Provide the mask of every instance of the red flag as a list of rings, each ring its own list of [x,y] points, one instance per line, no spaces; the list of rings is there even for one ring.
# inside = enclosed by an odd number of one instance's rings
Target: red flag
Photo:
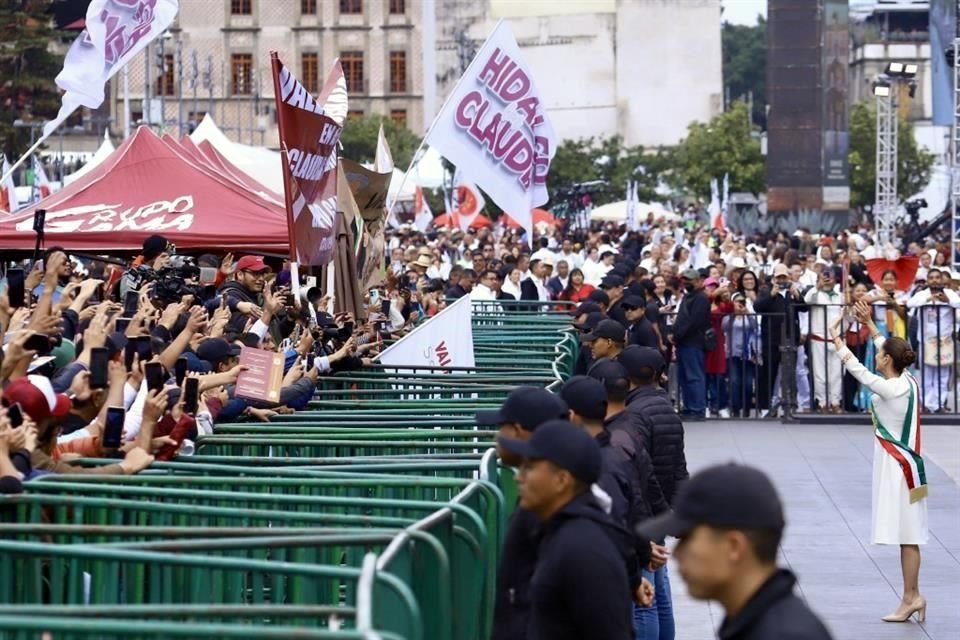
[[[342,132],[342,119],[338,122],[333,116],[326,98],[341,100],[338,90],[340,84],[344,85],[342,100],[345,106],[345,85],[339,61],[335,62],[324,88],[324,94],[315,99],[281,62],[275,52],[271,52],[281,150],[283,162],[284,186],[292,260],[301,264],[321,266],[329,263],[334,253],[337,203],[336,147]]]

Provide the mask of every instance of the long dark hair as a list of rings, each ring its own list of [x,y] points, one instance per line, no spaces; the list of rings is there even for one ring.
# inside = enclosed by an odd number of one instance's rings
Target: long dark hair
[[[754,277],[754,291],[758,290],[760,285],[760,281],[756,274],[751,270],[748,269],[741,273],[737,281],[737,291],[741,293],[745,293],[746,291],[743,281],[748,274]]]
[[[575,274],[579,274],[583,280],[584,274],[580,268],[574,268],[569,272],[568,277],[568,282],[563,292],[564,295],[568,296],[573,295],[574,291],[573,284],[573,277]]]

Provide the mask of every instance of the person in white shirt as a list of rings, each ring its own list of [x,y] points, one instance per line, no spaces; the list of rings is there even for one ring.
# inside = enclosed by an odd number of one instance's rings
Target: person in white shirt
[[[592,248],[589,253],[581,268],[584,275],[584,281],[594,287],[598,287],[602,279],[612,267],[612,263],[612,259],[600,259],[598,249]],[[608,255],[615,257],[612,253]]]
[[[549,241],[548,238],[542,237],[539,240],[539,248],[531,256],[531,261],[536,260],[542,261],[545,259],[549,258],[552,264],[556,259],[555,253],[548,248]]]
[[[919,357],[922,367],[923,399],[926,410],[930,412],[937,412],[945,410],[953,396],[949,391],[951,375],[955,358],[955,342],[952,335],[957,330],[955,310],[960,308],[960,297],[956,292],[944,287],[944,280],[942,272],[934,266],[927,271],[927,287],[919,290],[907,301],[908,309],[915,310],[918,315],[918,326],[917,337],[919,344]]]
[[[841,403],[842,393],[842,364],[837,355],[836,349],[829,338],[828,328],[841,316],[843,308],[843,300],[832,269],[824,269],[817,288],[809,290],[803,300],[809,307],[810,329],[809,334],[810,344],[811,366],[814,382],[814,397],[823,411],[838,413],[843,411]]]
[[[502,309],[498,301],[498,295],[496,290],[499,280],[497,273],[491,269],[485,269],[479,276],[480,280],[472,289],[469,295],[471,302],[483,302],[482,310],[486,312],[501,312]]]
[[[572,241],[569,239],[563,239],[561,251],[558,256],[558,260],[565,260],[569,266],[571,270],[581,268],[584,261],[582,255],[574,250]]]
[[[502,291],[507,294],[512,295],[516,300],[520,300],[522,293],[520,284],[523,276],[521,270],[517,268],[512,268],[504,281],[502,287]]]

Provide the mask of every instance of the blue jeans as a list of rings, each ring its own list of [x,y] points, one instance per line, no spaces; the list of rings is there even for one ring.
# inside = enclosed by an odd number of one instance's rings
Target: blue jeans
[[[756,366],[752,361],[733,356],[729,362],[729,370],[731,393],[731,406],[734,412],[744,411],[749,412],[753,408],[754,386],[755,370]]]
[[[634,627],[636,640],[675,640],[675,624],[672,606],[672,598],[666,565],[653,572],[643,568],[642,575],[653,585],[655,592],[655,597],[653,605],[646,608],[634,605]]]
[[[706,389],[705,358],[703,349],[698,346],[679,346],[677,351],[678,359],[678,374],[683,403],[683,415],[704,415],[706,406]]]
[[[706,390],[707,398],[707,403],[712,412],[716,413],[718,410],[728,408],[728,396],[727,381],[725,376],[721,374],[707,374],[707,386]]]

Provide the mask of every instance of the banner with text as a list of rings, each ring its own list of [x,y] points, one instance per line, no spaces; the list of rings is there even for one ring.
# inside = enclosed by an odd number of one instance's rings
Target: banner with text
[[[382,352],[378,358],[381,364],[391,366],[458,368],[475,366],[475,361],[471,319],[472,307],[470,297],[464,296],[418,327]]]
[[[466,173],[503,209],[510,212],[527,232],[532,243],[532,209],[548,201],[546,182],[550,163],[555,151],[555,134],[532,78],[531,73],[507,24],[501,20],[476,56],[443,106],[425,140]]]
[[[342,119],[338,121],[329,111],[323,94],[315,99],[280,60],[275,51],[271,53],[280,143],[283,160],[284,187],[290,243],[291,260],[306,265],[323,266],[330,262],[335,248],[335,229],[337,205],[337,146],[342,130]],[[342,85],[342,99],[345,105],[346,95],[342,69],[337,59],[324,89],[332,87],[338,94]]]

